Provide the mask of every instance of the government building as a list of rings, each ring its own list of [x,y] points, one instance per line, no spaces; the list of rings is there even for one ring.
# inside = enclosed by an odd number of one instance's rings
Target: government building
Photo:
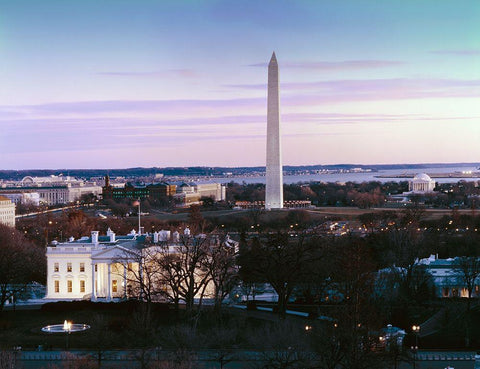
[[[92,231],[90,237],[86,236],[76,240],[72,238],[67,242],[63,243],[53,242],[47,249],[47,288],[46,299],[65,300],[72,300],[85,299],[95,301],[115,301],[131,298],[139,298],[139,281],[144,279],[146,275],[145,268],[149,268],[148,258],[179,254],[185,251],[188,244],[185,239],[195,242],[207,236],[201,235],[194,237],[190,235],[190,230],[187,226],[182,233],[163,230],[149,234],[138,234],[133,230],[129,235],[118,236],[109,228],[105,236],[100,236],[98,231]],[[238,243],[227,238],[221,243],[219,236],[210,236],[209,240],[211,247],[225,246],[231,248],[235,253]],[[206,287],[206,297],[213,296],[213,284],[209,283]],[[206,271],[199,270],[199,276]]]
[[[0,223],[11,227],[15,227],[15,205],[9,198],[0,195]]]
[[[422,173],[414,176],[414,178],[410,181],[409,182],[409,191],[413,193],[424,193],[433,192],[435,187],[435,182],[431,177],[424,173]]]

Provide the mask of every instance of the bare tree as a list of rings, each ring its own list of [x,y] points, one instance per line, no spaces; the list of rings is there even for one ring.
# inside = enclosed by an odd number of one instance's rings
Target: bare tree
[[[227,242],[224,238],[217,237],[215,242],[211,243],[208,256],[204,260],[204,266],[210,275],[214,288],[214,296],[215,310],[219,312],[223,301],[238,283],[238,269],[237,269],[235,256],[236,256],[235,246]]]
[[[180,299],[185,301],[187,312],[192,312],[194,308],[194,300],[197,295],[200,299],[200,306],[204,295],[204,294],[211,277],[208,271],[205,267],[206,261],[209,256],[210,238],[205,235],[201,235],[197,237],[185,236],[181,236],[181,244],[176,246],[165,246],[157,247],[155,256],[152,256],[152,264],[156,264],[155,269],[158,273],[157,280],[160,294],[174,303],[177,310]]]
[[[474,256],[472,257],[460,257],[455,260],[455,270],[458,274],[461,281],[463,282],[467,289],[468,293],[467,305],[466,309],[465,330],[465,343],[468,348],[470,345],[470,318],[471,302],[472,294],[478,279],[480,275],[480,259]]]
[[[28,283],[34,280],[43,281],[46,268],[46,261],[43,249],[28,242],[21,233],[10,227],[0,224],[0,310],[1,312],[6,302],[10,299],[14,299],[26,289]]]

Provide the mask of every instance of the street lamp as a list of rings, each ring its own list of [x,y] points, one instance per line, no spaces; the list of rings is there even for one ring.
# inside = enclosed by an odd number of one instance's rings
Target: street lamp
[[[411,349],[414,355],[414,363],[413,368],[416,369],[416,363],[418,348],[418,334],[420,330],[420,326],[418,325],[413,325],[412,328],[412,332],[414,333],[415,337],[415,346],[411,346]]]

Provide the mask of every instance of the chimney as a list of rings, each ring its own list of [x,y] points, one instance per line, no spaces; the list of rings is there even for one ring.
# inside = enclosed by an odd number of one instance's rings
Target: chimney
[[[98,244],[98,241],[99,231],[93,231],[92,230],[91,235],[92,244]]]
[[[116,241],[115,234],[109,227],[107,231],[107,235],[109,238],[111,243],[114,243]]]

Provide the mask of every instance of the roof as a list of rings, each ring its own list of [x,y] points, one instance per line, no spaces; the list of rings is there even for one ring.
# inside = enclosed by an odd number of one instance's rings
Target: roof
[[[4,196],[0,195],[0,201],[12,201],[10,199]]]
[[[416,175],[415,175],[413,179],[413,181],[418,182],[428,182],[432,181],[431,177],[424,173],[420,173]]]

